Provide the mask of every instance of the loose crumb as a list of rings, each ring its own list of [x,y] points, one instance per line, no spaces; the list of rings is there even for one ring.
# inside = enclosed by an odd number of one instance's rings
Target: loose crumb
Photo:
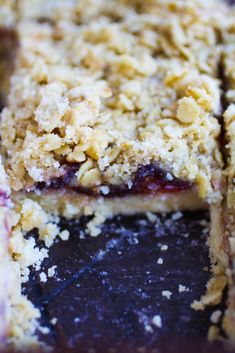
[[[222,314],[221,310],[217,310],[213,312],[210,318],[211,322],[215,324],[216,324],[218,323],[220,319]]]
[[[170,299],[172,294],[172,292],[168,290],[164,290],[163,292],[162,290],[162,296],[167,297],[165,298]]]
[[[162,265],[163,263],[163,259],[161,258],[159,258],[157,262],[158,264]]]
[[[173,221],[178,220],[183,217],[183,213],[181,212],[176,212],[175,213],[174,212],[172,216],[172,220],[175,220]]]
[[[146,212],[147,219],[151,222],[154,223],[157,219],[157,215],[153,214],[155,213],[150,212]]]
[[[55,265],[51,267],[48,269],[48,277],[51,277],[49,278],[54,277],[55,273],[55,269],[58,267]]]
[[[58,323],[58,318],[52,318],[50,321],[50,322],[52,325],[56,325],[57,321]]]
[[[152,323],[159,328],[162,328],[162,320],[160,316],[161,315],[155,315],[152,320]]]
[[[48,282],[47,281],[47,276],[45,272],[41,272],[39,276],[40,277],[40,281],[44,283]]]
[[[185,286],[180,284],[178,288],[179,293],[188,292],[189,290],[190,289]]]
[[[59,235],[60,237],[63,241],[67,241],[69,238],[70,234],[68,230],[63,230],[62,233],[61,231]]]
[[[39,327],[39,331],[43,334],[45,335],[49,334],[50,331],[48,327]]]

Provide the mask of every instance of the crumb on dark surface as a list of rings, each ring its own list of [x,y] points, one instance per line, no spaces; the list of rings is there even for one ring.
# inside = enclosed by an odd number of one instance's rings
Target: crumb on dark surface
[[[42,336],[43,340],[55,347],[78,352],[87,352],[92,351],[106,353],[113,347],[119,351],[132,352],[144,346],[148,353],[164,346],[169,352],[174,351],[177,342],[205,344],[211,315],[217,308],[212,308],[202,312],[195,312],[189,305],[203,294],[211,272],[202,270],[209,266],[208,249],[205,244],[208,234],[208,214],[201,212],[188,212],[176,217],[174,215],[158,216],[151,223],[145,216],[131,217],[119,217],[103,225],[102,235],[97,238],[91,238],[85,235],[83,221],[66,222],[61,220],[62,228],[68,229],[71,235],[68,241],[59,241],[51,248],[49,258],[45,260],[41,271],[47,273],[52,266],[57,265],[54,275],[45,282],[40,282],[40,272],[32,272],[30,284],[26,285],[25,291],[35,304],[42,309],[42,324],[50,327],[50,334]],[[162,295],[163,290],[171,292],[170,299]],[[158,263],[159,258],[163,258],[163,264]],[[179,291],[184,286],[187,290]],[[213,353],[217,351],[213,347]]]

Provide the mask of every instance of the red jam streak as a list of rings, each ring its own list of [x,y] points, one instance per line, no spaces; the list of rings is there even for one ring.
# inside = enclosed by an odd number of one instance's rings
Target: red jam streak
[[[80,167],[77,165],[72,165],[66,166],[66,173],[61,177],[52,179],[48,182],[41,182],[36,184],[36,189],[43,191],[56,190],[64,188],[88,195],[102,195],[106,197],[124,196],[141,194],[148,195],[155,195],[161,193],[171,193],[180,192],[192,188],[193,184],[190,182],[173,177],[169,172],[161,168],[157,164],[151,163],[153,164],[139,166],[138,170],[134,176],[131,185],[124,185],[120,186],[112,185],[105,185],[109,187],[109,192],[107,195],[103,195],[99,187],[91,188],[85,188],[78,186],[77,187],[75,174]]]

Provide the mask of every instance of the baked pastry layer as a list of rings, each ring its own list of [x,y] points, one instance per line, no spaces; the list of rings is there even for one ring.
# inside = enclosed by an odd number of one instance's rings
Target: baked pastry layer
[[[219,117],[222,113],[220,68],[223,44],[231,34],[228,28],[228,11],[221,1],[155,0],[113,0],[13,1],[4,1],[3,10],[18,36],[17,58],[9,86],[4,86],[5,107],[1,115],[1,139],[5,165],[9,178],[15,209],[13,228],[9,243],[10,254],[16,267],[12,272],[17,274],[17,283],[22,283],[20,277],[29,266],[40,263],[47,253],[37,250],[32,239],[26,239],[24,235],[35,227],[39,229],[39,237],[50,247],[59,231],[58,216],[69,218],[85,215],[94,217],[88,224],[88,231],[95,236],[100,232],[100,224],[108,217],[118,214],[132,214],[142,212],[168,212],[188,209],[193,210],[210,207],[212,216],[212,229],[209,241],[215,274],[220,275],[228,264],[222,219],[223,163],[220,143],[221,129]],[[35,345],[35,340],[25,342],[34,334],[38,312],[31,308],[18,317],[17,308],[28,307],[28,302],[19,295],[11,299],[13,311],[10,336],[21,342],[21,347],[31,343]],[[0,22],[9,28],[7,20],[0,16]],[[234,314],[232,304],[227,312]],[[229,301],[233,302],[232,289]]]
[[[78,187],[93,188],[98,186],[130,184],[139,166],[157,162],[160,168],[167,170],[176,178],[189,181],[197,185],[201,197],[213,202],[220,197],[218,189],[220,182],[222,162],[218,141],[220,126],[216,118],[221,112],[218,72],[220,49],[217,36],[218,21],[208,2],[208,7],[199,2],[192,4],[177,2],[175,8],[153,0],[141,6],[138,2],[119,1],[115,7],[113,2],[102,1],[88,20],[84,12],[77,23],[69,14],[79,12],[77,2],[70,2],[67,8],[68,17],[62,15],[52,21],[43,21],[38,17],[28,15],[22,6],[22,19],[18,22],[19,44],[15,73],[12,77],[7,106],[2,112],[1,127],[2,145],[11,186],[16,191],[31,188],[37,183],[46,182],[64,175],[68,164],[78,164],[75,174]],[[61,9],[55,5],[55,13]],[[203,10],[204,17],[197,16]],[[183,8],[185,15],[180,17]]]
[[[94,229],[88,228],[89,232],[94,236],[99,234],[100,232],[99,226],[107,219],[119,214],[130,215],[140,213],[153,212],[157,213],[164,212],[172,212],[180,210],[190,210],[207,209],[208,205],[199,198],[195,189],[191,189],[186,191],[168,194],[148,195],[132,195],[121,197],[106,198],[101,196],[97,197],[79,194],[75,192],[62,189],[55,192],[51,191],[43,192],[39,194],[35,193],[18,193],[13,195],[13,200],[18,204],[20,203],[26,198],[30,199],[38,203],[42,208],[44,210],[56,216],[62,216],[68,219],[77,218],[83,216],[95,216],[93,220],[90,222],[91,228],[94,224]]]

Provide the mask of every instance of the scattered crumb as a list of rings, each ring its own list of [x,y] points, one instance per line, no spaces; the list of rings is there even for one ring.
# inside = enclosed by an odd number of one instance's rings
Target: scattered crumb
[[[108,195],[110,191],[110,188],[107,186],[102,186],[101,185],[100,190],[103,195]]]
[[[161,315],[155,315],[152,320],[152,323],[159,328],[163,327],[162,326],[162,320],[160,316]]]
[[[217,310],[213,312],[210,318],[211,322],[215,324],[217,324],[219,321],[222,314],[221,310]]]
[[[59,237],[64,241],[67,241],[69,238],[70,234],[68,230],[63,230],[63,231],[59,233]]]
[[[168,172],[166,175],[166,179],[170,181],[171,181],[175,178]]]
[[[202,232],[204,234],[210,233],[209,232],[209,227],[207,227],[203,229]]]
[[[219,328],[217,326],[213,325],[209,328],[208,335],[208,341],[211,342],[212,342],[218,339],[219,337]]]
[[[40,332],[45,335],[49,334],[50,331],[48,327],[44,327],[40,326],[39,329]]]
[[[204,305],[201,301],[193,300],[195,301],[191,304],[191,308],[197,311],[199,311],[204,310],[205,306]]]
[[[183,213],[181,212],[176,212],[175,213],[174,212],[172,216],[172,220],[175,220],[173,221],[178,220],[183,217]]]
[[[45,272],[41,272],[39,276],[40,277],[40,281],[44,283],[48,282],[47,281],[47,276]]]
[[[157,262],[158,264],[162,265],[163,263],[163,259],[161,258],[159,258]]]
[[[190,289],[185,286],[180,284],[178,288],[179,293],[188,292],[189,290]]]
[[[161,248],[161,251],[167,251],[168,250],[168,246],[166,245],[162,245],[164,246],[161,246],[160,250]]]
[[[149,221],[153,223],[157,220],[157,215],[151,212],[146,212],[146,216]]]
[[[145,325],[145,331],[150,332],[152,333],[153,331],[152,327],[150,326],[152,325]]]
[[[162,290],[162,296],[166,297],[167,299],[171,299],[170,298],[172,294],[172,292],[168,290],[164,290],[163,292]]]
[[[58,267],[55,265],[51,267],[48,269],[48,277],[51,277],[49,278],[54,277],[55,273],[55,269]]]
[[[133,185],[133,182],[130,180],[129,179],[127,183],[128,189],[131,189]]]
[[[209,226],[208,225],[208,221],[206,220],[201,220],[199,224],[203,227]]]
[[[58,319],[56,318],[52,318],[50,321],[50,322],[52,325],[56,325],[56,324],[58,321]]]
[[[189,236],[189,233],[185,233],[183,236],[186,238],[190,237]]]

